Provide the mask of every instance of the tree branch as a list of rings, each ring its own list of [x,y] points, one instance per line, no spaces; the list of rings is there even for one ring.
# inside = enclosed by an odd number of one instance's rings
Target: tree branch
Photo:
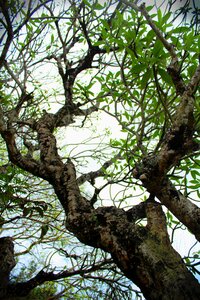
[[[86,174],[81,175],[77,180],[78,185],[81,185],[87,181],[91,182],[92,183],[94,182],[96,178],[101,177],[105,175],[105,170],[111,166],[118,158],[119,160],[121,156],[119,152],[117,155],[116,155],[112,158],[104,163],[98,170],[90,172]]]
[[[1,9],[6,21],[7,25],[7,37],[6,42],[3,48],[3,50],[0,57],[0,70],[4,64],[6,56],[13,38],[14,35],[12,25],[9,14],[8,13],[8,1],[6,0],[0,0],[0,5]]]
[[[199,64],[196,70],[189,83],[187,86],[187,90],[189,90],[192,96],[198,86],[200,81],[200,64]]]
[[[29,294],[31,290],[47,281],[53,281],[78,275],[83,276],[89,274],[98,270],[102,270],[105,268],[107,269],[106,265],[111,263],[113,261],[110,259],[104,261],[94,265],[92,267],[86,268],[84,267],[78,270],[73,271],[69,271],[67,270],[62,272],[56,273],[50,272],[46,272],[42,270],[34,277],[28,281],[15,284],[10,284],[7,289],[7,296],[21,296],[23,297]]]
[[[0,133],[3,139],[5,140],[7,147],[9,158],[12,163],[36,176],[38,176],[44,179],[46,179],[45,172],[42,172],[41,166],[40,166],[39,162],[32,158],[27,158],[21,154],[17,146],[15,138],[15,131],[13,128],[9,129],[7,129],[5,124],[1,124],[0,120]],[[0,118],[1,116],[1,109],[0,111]]]
[[[174,187],[170,180],[166,179],[167,180],[164,180],[162,184],[162,188],[157,190],[155,195],[161,202],[163,204],[173,213],[175,217],[185,225],[195,236],[198,241],[200,241],[200,208],[194,204]]]

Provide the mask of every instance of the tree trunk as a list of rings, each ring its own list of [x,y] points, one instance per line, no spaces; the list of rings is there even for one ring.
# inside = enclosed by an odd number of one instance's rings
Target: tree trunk
[[[12,239],[9,237],[3,237],[1,238],[0,239],[0,299],[5,300],[6,300],[7,289],[9,282],[9,276],[11,271],[14,267],[15,266],[14,253],[14,247]]]
[[[137,285],[141,290],[146,299],[162,299],[164,300],[175,299],[179,300],[184,299],[200,299],[200,288],[199,283],[186,267],[182,260],[180,255],[174,250],[170,243],[166,228],[166,221],[160,205],[156,203],[148,203],[146,207],[147,225],[143,227],[135,225],[131,220],[127,220],[127,213],[122,210],[118,210],[114,207],[110,207],[104,210],[99,210],[95,215],[96,220],[88,231],[88,235],[87,239],[82,237],[82,233],[80,233],[80,240],[89,243],[93,246],[99,247],[110,253],[115,262],[125,275]],[[87,218],[84,213],[85,219],[85,234],[87,230],[86,220]]]
[[[116,264],[130,280],[131,280],[140,288],[146,299],[175,299],[179,300],[184,299],[200,299],[200,286],[197,280],[186,267],[182,260],[180,255],[171,246],[167,230],[166,219],[162,209],[161,204],[154,201],[147,201],[128,211],[114,207],[103,207],[95,209],[91,206],[90,202],[80,195],[80,192],[75,180],[75,171],[72,164],[68,163],[63,173],[62,180],[54,186],[57,194],[66,212],[67,217],[66,228],[72,232],[78,237],[80,241],[91,246],[100,248],[110,253]],[[137,219],[147,217],[147,225],[143,226],[136,224]]]
[[[10,160],[14,163],[37,176],[47,180],[53,187],[57,196],[65,211],[66,217],[66,228],[71,232],[83,243],[110,253],[116,264],[128,278],[139,286],[146,299],[175,299],[179,300],[186,299],[200,299],[200,285],[196,279],[185,266],[180,256],[173,248],[170,243],[167,231],[166,220],[161,205],[150,198],[150,199],[127,211],[114,207],[100,207],[95,209],[90,201],[82,196],[77,181],[75,167],[69,159],[66,163],[63,163],[57,152],[56,141],[51,129],[53,120],[51,116],[45,115],[36,125],[41,154],[40,158],[41,162],[30,160],[20,154],[17,148],[14,136],[12,133],[6,131],[3,136],[7,142]],[[175,201],[177,194],[170,186],[171,194],[167,193],[167,197],[163,193],[164,173],[161,167],[162,160],[157,159],[153,160],[151,158],[142,164],[139,169],[134,172],[133,176],[138,176],[149,192],[159,197],[160,201],[167,205],[171,200],[172,206]],[[195,222],[198,223],[198,215],[197,213],[191,228],[188,220],[188,227],[197,235],[195,228]],[[168,152],[163,150],[162,159],[164,156],[167,165],[171,164],[171,156],[163,155]],[[136,223],[140,219],[147,219],[147,224],[143,226]],[[7,286],[8,295],[13,295],[13,290]],[[178,197],[180,201],[184,202],[182,198]],[[199,212],[199,208],[193,207],[193,210],[197,209]],[[166,185],[164,189],[168,189],[168,185]],[[183,215],[181,220],[185,221]]]

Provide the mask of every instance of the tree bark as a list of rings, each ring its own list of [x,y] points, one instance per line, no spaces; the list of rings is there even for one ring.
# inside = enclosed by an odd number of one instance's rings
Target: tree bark
[[[0,298],[1,300],[6,299],[7,290],[9,283],[9,278],[11,270],[13,269],[15,265],[14,252],[14,247],[12,239],[9,237],[3,237],[1,238],[0,239]]]
[[[141,206],[140,212],[137,218],[133,211],[127,211],[113,207],[105,207],[94,209],[86,199],[81,196],[76,180],[74,165],[70,162],[64,172],[60,183],[54,186],[56,192],[67,214],[66,228],[72,232],[78,237],[80,241],[91,246],[100,248],[110,253],[115,262],[127,277],[140,287],[146,299],[200,299],[200,286],[197,280],[186,267],[178,253],[173,248],[170,243],[167,231],[165,215],[160,204],[154,201],[148,201]],[[147,226],[142,226],[136,225],[135,219],[146,216],[147,220]]]
[[[103,250],[110,253],[117,266],[121,269],[125,276],[134,282],[140,288],[146,299],[200,299],[200,285],[196,279],[185,266],[180,256],[173,248],[170,243],[167,231],[165,215],[162,211],[161,204],[151,199],[127,211],[113,207],[105,207],[93,208],[92,202],[82,196],[79,188],[74,165],[69,159],[66,163],[63,163],[57,152],[56,141],[52,133],[53,123],[53,118],[49,115],[44,115],[34,126],[38,134],[38,138],[40,146],[40,161],[28,160],[20,154],[15,143],[15,139],[12,132],[4,131],[3,136],[7,143],[10,158],[14,163],[28,171],[32,172],[36,175],[47,180],[53,187],[57,196],[65,211],[66,215],[66,228],[71,232],[83,243]],[[165,190],[162,191],[163,177],[159,176],[157,162],[152,165],[152,159],[148,158],[146,162],[142,165],[141,170],[136,170],[149,191],[157,192],[160,199]],[[136,221],[141,218],[147,218],[147,225],[142,226],[137,224]],[[147,181],[145,172],[149,170],[150,177]],[[166,197],[165,204],[174,202],[173,198],[168,201]],[[195,218],[192,228],[195,229],[195,223],[199,220]]]

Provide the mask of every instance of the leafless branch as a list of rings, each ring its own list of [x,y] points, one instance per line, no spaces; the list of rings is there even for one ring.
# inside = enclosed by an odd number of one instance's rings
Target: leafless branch
[[[9,285],[9,295],[12,296],[16,295],[17,296],[26,296],[31,290],[47,281],[53,281],[78,275],[83,276],[87,274],[89,274],[98,270],[102,270],[105,269],[108,264],[111,264],[112,260],[108,259],[98,263],[88,268],[79,269],[74,271],[64,271],[57,273],[50,272],[46,272],[42,270],[34,277],[28,281]]]
[[[105,170],[111,166],[118,158],[119,160],[121,156],[119,152],[117,155],[116,155],[112,158],[104,163],[101,168],[96,171],[93,171],[86,174],[81,175],[77,180],[78,185],[81,185],[87,181],[93,183],[96,178],[101,177],[105,175]]]

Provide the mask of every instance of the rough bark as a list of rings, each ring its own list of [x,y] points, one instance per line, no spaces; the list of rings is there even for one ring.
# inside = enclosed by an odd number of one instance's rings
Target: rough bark
[[[1,238],[0,239],[0,299],[4,300],[6,299],[7,291],[9,283],[9,279],[11,270],[13,269],[15,265],[14,252],[14,245],[12,239],[9,237],[3,237]]]
[[[200,288],[198,282],[186,268],[179,255],[172,247],[169,240],[166,227],[166,221],[160,205],[154,202],[147,202],[145,209],[142,209],[142,215],[147,217],[147,226],[142,227],[135,224],[135,220],[131,218],[129,212],[112,207],[93,209],[85,199],[81,197],[75,179],[75,171],[71,163],[68,167],[68,177],[67,182],[71,181],[65,188],[72,191],[68,195],[68,201],[66,201],[66,194],[63,190],[65,185],[55,186],[55,189],[59,198],[64,206],[68,216],[66,226],[71,231],[84,243],[100,248],[110,253],[116,263],[128,278],[129,278],[139,286],[147,299],[198,299],[200,295]]]
[[[139,286],[147,299],[198,299],[200,295],[200,287],[197,281],[187,269],[182,261],[180,256],[172,247],[168,237],[165,217],[159,204],[155,202],[146,202],[145,208],[140,206],[140,216],[147,216],[147,226],[143,227],[135,224],[135,219],[130,217],[135,213],[112,207],[93,209],[88,201],[81,196],[76,181],[74,166],[70,163],[64,177],[67,177],[67,185],[62,184],[54,186],[56,192],[64,207],[68,217],[67,216],[66,228],[71,231],[78,237],[81,242],[88,244],[94,247],[98,247],[110,253],[116,263],[123,272],[129,278]],[[68,199],[66,199],[67,193],[62,190],[66,188],[68,192]]]
[[[165,218],[160,204],[150,200],[128,211],[114,207],[105,207],[94,209],[91,201],[81,195],[74,165],[70,160],[63,163],[57,151],[56,140],[53,134],[54,120],[52,115],[45,113],[42,118],[31,126],[37,131],[41,154],[39,161],[31,160],[21,155],[16,146],[14,133],[10,130],[2,130],[2,136],[6,140],[10,159],[14,163],[28,171],[47,180],[53,187],[58,198],[66,213],[66,228],[73,233],[79,240],[85,244],[102,249],[110,253],[114,261],[127,277],[139,286],[147,299],[200,299],[200,287],[196,279],[187,269],[178,253],[172,247],[168,237]],[[159,198],[161,202],[167,206],[198,238],[199,218],[199,208],[184,199],[171,185],[166,179],[165,171],[160,167],[165,159],[165,168],[171,167],[172,159],[169,150],[172,133],[170,134],[157,156],[147,156],[134,172],[134,176],[139,178],[151,193]],[[147,218],[147,226],[135,225],[138,218]],[[182,155],[177,149],[177,156]],[[167,156],[161,155],[163,152]]]

